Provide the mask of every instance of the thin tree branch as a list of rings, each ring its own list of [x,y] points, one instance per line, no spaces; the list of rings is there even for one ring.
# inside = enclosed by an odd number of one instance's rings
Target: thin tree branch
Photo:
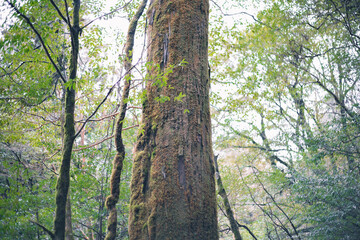
[[[74,221],[84,227],[86,227],[88,229],[93,231],[98,234],[98,231],[94,228],[85,224],[80,221]]]
[[[30,220],[30,222],[38,226],[44,230],[51,238],[52,239],[54,239],[55,236],[54,233],[43,225],[37,222]]]
[[[282,164],[286,167],[289,168],[289,164],[280,159],[280,158],[273,153],[274,152],[279,151],[281,150],[272,150],[269,145],[264,142],[265,143],[265,147],[256,142],[254,139],[236,130],[232,127],[230,126],[226,126],[228,127],[236,134],[248,140],[255,145],[253,146],[247,146],[247,148],[256,148],[262,150],[267,156],[270,161],[274,161],[275,160]],[[233,147],[241,148],[241,146],[235,146]],[[261,136],[264,141],[262,134],[260,133]]]
[[[18,110],[22,113],[26,115],[28,115],[42,119],[45,122],[47,122],[55,126],[59,126],[61,125],[54,123],[60,120],[59,119],[58,117],[56,120],[52,121],[47,119],[47,118],[40,115],[35,114],[28,112],[24,112],[26,111]]]
[[[52,172],[56,175],[60,175],[56,172],[56,169],[54,165],[52,165],[53,169],[49,168],[45,163],[45,160],[49,160],[51,159],[62,150],[60,149],[57,150],[49,157],[42,160],[41,161],[41,162],[45,167],[46,168]]]
[[[84,25],[81,29],[84,29],[85,28],[97,20],[112,14],[124,8],[129,5],[132,1],[133,0],[131,0],[124,5],[120,7],[119,7],[112,11],[102,15],[92,20],[88,23]]]
[[[70,22],[71,22],[68,9],[68,5],[67,0],[64,0],[66,14],[67,18],[67,22],[69,23],[69,27],[71,28]]]
[[[287,149],[278,149],[272,150],[274,149],[267,150],[266,148],[259,146],[243,146],[237,145],[239,146],[232,146],[235,148],[243,148],[247,149],[248,148],[264,150],[271,152],[274,152],[287,151]]]
[[[118,112],[108,115],[105,116],[100,118],[91,120],[92,119],[88,120],[88,122],[92,122],[101,121],[108,118],[111,118],[119,114],[121,112]],[[142,107],[134,106],[131,106],[127,107],[127,110],[132,108],[137,109],[142,109]],[[87,120],[78,120],[75,122],[79,123],[83,123]]]
[[[252,200],[255,204],[255,205],[259,207],[262,212],[269,218],[276,227],[279,227],[284,230],[284,232],[291,238],[289,239],[293,239],[292,235],[290,233],[287,229],[283,224],[282,222],[276,215],[272,214],[271,215],[259,204],[256,201],[253,194],[252,193],[249,186],[246,184],[244,178],[243,178],[241,170],[239,166],[237,166],[239,174],[243,182],[247,188],[249,193]],[[275,222],[275,221],[272,216],[274,216],[277,220],[279,223],[279,224]]]
[[[256,236],[252,233],[252,231],[245,225],[238,224],[240,223],[237,221],[236,222],[239,228],[240,227],[245,228],[252,237],[256,240],[257,240]]]
[[[58,13],[59,15],[69,27],[70,28],[71,28],[71,24],[70,23],[65,17],[60,10],[53,0],[50,0],[51,3],[54,7]]]
[[[213,0],[210,1],[220,10],[220,12],[225,16],[229,16],[242,15],[246,15],[250,17],[256,22],[260,24],[270,28],[270,29],[274,29],[272,27],[266,24],[259,20],[253,15],[246,12],[240,12],[229,14],[224,12],[220,6]],[[279,28],[275,29],[278,30],[278,29]]]
[[[56,70],[63,82],[66,83],[66,79],[65,79],[57,65],[56,65],[49,52],[47,48],[43,39],[40,34],[34,26],[28,17],[19,11],[19,9],[12,3],[8,0],[4,0],[15,10],[15,12],[23,18],[27,22],[31,29],[32,29],[39,39],[42,45],[47,56]]]
[[[40,102],[32,104],[28,102],[25,98],[21,97],[0,97],[0,100],[17,100],[21,102],[26,106],[28,107],[32,107],[37,106],[41,104],[53,96],[56,90],[56,86],[55,84],[54,89],[50,94],[46,96],[41,100],[40,101]]]
[[[358,121],[355,114],[348,109],[337,96],[337,95],[327,88],[320,80],[317,76],[306,69],[304,68],[300,68],[310,74],[315,80],[315,82],[312,82],[318,84],[321,88],[331,95],[337,104],[338,105],[352,118],[357,122],[359,122]]]
[[[75,135],[74,138],[77,138],[79,134],[80,134],[82,130],[85,126],[88,121],[96,114],[99,109],[105,102],[107,100],[114,89],[123,78],[130,73],[133,68],[140,62],[143,54],[143,51],[137,63],[132,66],[131,67],[131,68],[122,75],[117,82],[115,82],[101,102],[96,108],[92,114],[87,118],[81,127]]]
[[[102,143],[103,142],[107,140],[111,139],[116,135],[114,134],[101,140],[92,144],[91,144],[88,146],[76,149],[73,149],[73,152],[75,152],[83,150],[94,147],[95,146]],[[134,128],[140,126],[138,125],[133,125],[135,126],[126,127],[128,128],[124,128],[121,130],[126,130]]]
[[[257,174],[254,170],[255,169],[259,172],[256,168],[252,167],[253,171],[257,180],[261,186],[262,188],[271,199],[274,203],[277,208],[281,211],[288,220],[294,231],[298,237],[300,239],[301,239],[296,228],[293,223],[289,216],[285,213],[285,212],[277,203],[274,198],[265,187],[258,177],[258,172]]]
[[[229,201],[227,196],[226,191],[222,183],[217,161],[218,156],[214,156],[215,176],[218,189],[218,194],[222,197],[226,212],[226,215],[230,223],[231,229],[232,233],[233,232],[235,240],[241,240],[242,238],[237,225],[237,221],[236,221]]]
[[[18,66],[13,70],[11,72],[7,72],[6,69],[5,70],[2,66],[1,68],[5,73],[6,74],[0,75],[0,77],[9,76],[11,75],[21,67],[25,64],[27,63],[31,63],[35,61],[23,61],[25,62],[21,62],[19,66]],[[19,86],[20,84],[16,82]],[[46,63],[48,63],[47,61]]]
[[[89,120],[88,121],[88,122],[92,122],[101,121],[105,119],[114,117],[120,113],[118,112],[108,115],[105,116],[97,119]],[[76,122],[84,123],[86,121],[84,120],[79,120],[77,121]]]

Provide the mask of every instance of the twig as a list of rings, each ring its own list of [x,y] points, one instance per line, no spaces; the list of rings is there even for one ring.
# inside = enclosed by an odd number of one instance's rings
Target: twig
[[[73,152],[75,152],[83,150],[94,147],[95,146],[102,143],[103,142],[107,140],[111,139],[116,135],[114,134],[110,136],[103,139],[88,146],[76,149],[73,149]],[[133,126],[131,126],[123,129],[121,130],[126,130],[137,127],[140,125],[135,125]]]
[[[255,204],[255,205],[259,207],[262,212],[268,217],[269,217],[273,224],[277,227],[279,227],[284,230],[285,233],[293,240],[293,238],[289,231],[287,229],[283,224],[279,218],[276,215],[272,214],[270,215],[261,205],[257,203],[253,194],[250,189],[250,187],[246,184],[241,172],[241,170],[239,166],[237,166],[239,174],[243,182],[248,190],[249,193],[252,200]],[[276,223],[272,216],[273,216],[279,221],[280,225]],[[276,231],[276,228],[275,229]]]
[[[131,0],[124,5],[108,13],[102,15],[92,20],[88,23],[84,25],[81,29],[83,29],[90,25],[91,24],[95,21],[102,18],[103,17],[105,17],[118,11],[119,10],[124,8],[129,5],[132,1],[133,0]]]
[[[272,27],[264,23],[259,20],[253,15],[246,12],[239,12],[230,14],[228,13],[223,12],[222,8],[213,0],[210,1],[220,10],[220,12],[225,16],[230,16],[241,15],[245,15],[249,16],[256,22],[260,23],[260,24],[270,28],[270,29],[274,29]],[[275,29],[278,30],[278,29],[279,28]]]
[[[236,222],[237,222],[234,216],[233,211],[231,207],[230,203],[227,196],[225,188],[223,186],[219,170],[217,161],[218,155],[216,156],[214,156],[215,176],[218,189],[218,194],[222,197],[226,212],[226,215],[229,221],[231,227],[231,231],[232,231],[236,240],[241,240],[242,238],[238,227]]]
[[[70,22],[66,19],[58,7],[53,0],[50,0],[51,3],[54,7],[58,13],[60,17],[64,20],[67,25],[71,28]]]
[[[119,112],[118,112],[108,115],[105,116],[97,119],[89,120],[88,121],[88,122],[92,121],[91,122],[101,121],[105,119],[113,117],[119,114]],[[84,123],[86,121],[84,120],[79,120],[77,121],[76,122]]]
[[[136,64],[132,65],[131,68],[122,75],[117,82],[115,82],[111,88],[109,90],[107,94],[102,101],[96,108],[94,111],[85,121],[76,134],[75,133],[74,139],[76,139],[81,132],[83,128],[84,128],[86,124],[96,113],[102,105],[108,98],[114,89],[123,78],[128,75],[135,66],[141,61],[144,51],[142,51],[141,55]]]
[[[300,239],[301,239],[298,233],[296,228],[290,218],[285,212],[277,203],[274,198],[265,187],[258,177],[258,172],[257,174],[254,170],[255,169],[259,172],[256,168],[252,167],[253,171],[257,180],[260,184],[263,190],[264,190],[274,203],[277,208],[281,211],[288,220],[294,231],[298,237]]]
[[[69,14],[67,0],[64,0],[65,7],[67,19],[67,22],[71,23],[69,22],[71,22]]]
[[[256,237],[249,228],[245,225],[238,224],[240,223],[237,221],[236,222],[239,227],[245,228],[252,237],[256,240],[258,239]]]

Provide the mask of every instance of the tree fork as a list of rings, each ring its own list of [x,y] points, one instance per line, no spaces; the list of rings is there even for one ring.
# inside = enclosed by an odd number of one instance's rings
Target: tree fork
[[[125,53],[126,57],[124,62],[124,66],[126,73],[125,78],[125,82],[121,99],[121,103],[119,117],[116,124],[115,139],[115,144],[117,152],[114,158],[113,163],[113,168],[110,181],[110,194],[106,200],[106,206],[109,212],[108,220],[107,225],[107,234],[105,238],[107,240],[114,240],[116,237],[117,215],[116,205],[118,201],[120,193],[120,180],[123,163],[125,156],[125,149],[122,138],[123,123],[126,115],[127,104],[127,100],[129,95],[131,82],[131,74],[132,56],[135,34],[138,21],[142,14],[146,6],[147,0],[143,0],[139,6],[136,12],[131,21],[128,29],[126,45],[125,46]]]

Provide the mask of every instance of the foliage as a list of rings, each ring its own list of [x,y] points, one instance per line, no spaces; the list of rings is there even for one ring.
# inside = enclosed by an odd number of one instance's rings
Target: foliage
[[[257,214],[256,221],[247,221],[260,238],[279,239],[289,238],[322,239],[357,239],[359,220],[357,216],[358,203],[357,184],[359,180],[359,108],[359,41],[358,29],[359,15],[355,11],[357,4],[353,1],[280,1],[269,4],[253,18],[255,22],[241,29],[223,24],[215,25],[217,32],[224,33],[215,35],[210,43],[212,67],[215,71],[212,75],[215,86],[219,86],[221,93],[214,90],[214,114],[217,128],[214,132],[217,138],[216,144],[228,163],[231,158],[239,159],[229,165],[238,164],[242,171],[223,172],[239,179],[240,174],[244,175],[242,183],[235,186],[227,185],[232,191],[239,192],[233,197],[248,200],[240,204],[233,205],[235,209],[241,206],[246,209],[238,210],[239,219],[246,219],[242,212],[262,213],[263,217]],[[255,179],[248,173],[247,166],[255,167],[260,175],[268,177]],[[227,156],[225,149],[238,149],[239,153],[231,157]],[[294,229],[275,203],[279,205],[294,223]],[[257,210],[249,206],[250,202],[258,206]],[[248,186],[248,192],[244,191],[244,184]],[[281,184],[277,182],[279,178],[283,179]],[[274,197],[274,202],[266,190]],[[265,229],[258,233],[259,228]],[[224,87],[228,92],[224,94]]]
[[[2,24],[3,29],[0,37],[1,65],[0,75],[2,83],[0,91],[1,111],[0,131],[1,153],[1,226],[0,235],[10,239],[43,239],[47,237],[44,231],[32,222],[38,222],[48,229],[52,229],[52,221],[54,209],[54,194],[62,142],[62,135],[64,91],[67,86],[61,80],[46,55],[37,37],[26,22],[21,19],[14,11],[6,10],[8,16]],[[112,135],[114,131],[114,118],[118,109],[116,99],[112,98],[95,115],[79,135],[74,147],[71,177],[71,188],[70,192],[72,208],[73,231],[76,238],[95,236],[101,239],[105,236],[106,217],[107,213],[104,207],[105,197],[109,192],[108,180],[111,170],[111,159],[115,152],[111,141],[98,141]],[[114,71],[117,60],[108,60],[108,47],[103,44],[104,30],[94,22],[82,31],[79,76],[76,80],[77,97],[76,124],[78,129],[104,98],[113,78],[120,78],[118,71]],[[27,1],[19,2],[12,1],[28,17],[50,50],[50,54],[66,78],[68,67],[70,41],[65,26],[60,22],[58,13],[48,1]],[[127,204],[129,197],[129,187],[131,164],[129,153],[124,164],[123,183],[121,187],[119,223],[122,238],[127,236]],[[102,9],[95,2],[84,1],[81,10],[83,14],[103,15]],[[134,141],[136,128],[125,131],[127,152],[131,152],[131,147]],[[138,125],[138,109],[130,109],[132,116],[125,123],[125,127]],[[66,12],[63,1],[55,2],[62,12]],[[82,26],[92,21],[93,15],[82,20]],[[95,143],[96,148],[87,148],[91,143]],[[6,2],[4,7],[8,8]]]
[[[360,69],[360,10],[357,1],[333,0],[311,1],[212,1],[210,22],[209,63],[211,70],[211,102],[213,122],[213,141],[219,156],[221,177],[237,221],[246,226],[260,239],[358,239],[360,221],[359,217],[360,99],[359,91]],[[0,199],[0,235],[7,239],[46,239],[46,233],[31,221],[39,222],[48,229],[52,228],[55,184],[59,167],[62,135],[64,91],[71,83],[64,84],[48,58],[39,38],[24,20],[5,4],[2,8],[2,16],[0,40]],[[113,22],[132,18],[139,1],[118,1],[110,6],[101,1],[86,0],[82,2],[81,26],[92,23],[83,29],[80,41],[80,67],[76,85],[76,129],[80,127],[110,92],[110,96],[89,121],[75,142],[71,174],[71,195],[73,230],[76,238],[104,238],[107,214],[104,203],[109,191],[108,183],[111,170],[111,160],[115,153],[111,137],[114,133],[115,118],[121,91],[110,91],[111,86],[123,87],[122,70],[118,67],[124,61],[122,45],[125,41],[124,30],[119,26],[106,27],[105,21]],[[133,72],[133,87],[128,101],[129,113],[123,128],[131,127],[123,133],[127,154],[121,181],[118,223],[121,240],[127,237],[128,206],[132,151],[137,129],[132,127],[140,124],[140,109],[149,94],[142,88],[149,81],[159,88],[172,88],[167,81],[174,68],[183,67],[188,63],[183,61],[161,73],[156,65],[138,59]],[[42,37],[61,73],[67,78],[71,42],[68,33],[55,8],[47,1],[11,1],[28,17]],[[140,31],[133,54],[134,58],[143,58],[146,17],[142,17]],[[222,239],[232,239],[227,219],[219,208],[220,231]],[[160,105],[171,100],[182,102],[187,96],[180,90],[174,97],[161,96],[156,99]],[[55,1],[63,13],[66,8],[64,1]],[[253,238],[241,227],[242,238],[249,239]],[[191,114],[191,109],[185,109],[184,113]]]

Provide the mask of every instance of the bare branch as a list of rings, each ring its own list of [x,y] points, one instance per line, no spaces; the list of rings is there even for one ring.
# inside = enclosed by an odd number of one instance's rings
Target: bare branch
[[[246,225],[242,225],[240,224],[236,221],[238,226],[246,229],[251,236],[256,240],[258,239],[256,237],[252,232]]]
[[[67,19],[67,21],[70,25],[71,20],[70,19],[68,8],[67,0],[64,0],[65,7]]]
[[[258,172],[257,174],[254,170],[255,169],[258,171],[256,168],[252,167],[254,174],[257,180],[258,181],[262,188],[271,199],[275,205],[284,215],[288,220],[298,238],[301,239],[296,228],[293,223],[289,216],[286,213],[278,204],[275,200],[273,196],[270,193],[265,187],[264,185],[260,180],[258,176]]]
[[[108,13],[102,15],[92,20],[88,23],[84,25],[81,29],[84,29],[85,28],[97,20],[112,14],[124,8],[129,5],[132,1],[133,0],[131,0],[128,2],[123,6],[119,7],[112,11]]]
[[[58,7],[53,0],[50,0],[51,3],[54,7],[58,13],[59,15],[70,28],[71,28],[70,22],[66,19]]]
[[[244,184],[248,190],[249,193],[252,200],[255,204],[256,206],[260,208],[260,209],[272,222],[275,226],[279,227],[284,230],[284,232],[291,238],[289,239],[293,239],[292,235],[290,233],[279,218],[275,215],[265,210],[261,205],[262,204],[257,203],[253,194],[249,187],[246,183],[242,175],[242,174],[241,170],[239,166],[237,166],[239,174]],[[277,223],[276,222],[273,217],[279,222],[279,224]]]
[[[308,70],[304,68],[301,67],[301,69],[310,74],[315,80],[315,82],[312,82],[318,84],[320,87],[332,96],[338,106],[339,106],[353,119],[357,122],[358,122],[358,119],[356,115],[347,108],[343,102],[339,99],[337,95],[325,86],[316,75],[312,73]]]
[[[88,122],[92,122],[101,121],[105,119],[114,117],[120,113],[118,112],[108,115],[105,116],[97,119],[89,120],[88,121]],[[77,121],[76,122],[84,123],[86,121],[84,120],[79,120]]]
[[[136,66],[141,60],[144,53],[144,48],[141,54],[141,55],[136,64],[132,65],[131,68],[122,75],[117,82],[115,82],[109,90],[107,94],[101,102],[96,108],[92,114],[87,118],[81,127],[75,135],[74,138],[77,138],[80,133],[85,126],[88,121],[94,116],[99,109],[105,102],[107,100],[114,89],[124,77],[130,73],[132,69],[136,67]]]
[[[220,10],[220,12],[225,16],[229,16],[242,15],[246,15],[250,17],[256,22],[260,24],[270,28],[270,29],[274,29],[272,27],[266,24],[259,20],[253,15],[246,12],[240,12],[229,14],[230,13],[225,13],[219,5],[213,0],[210,1]],[[279,28],[275,29],[278,30],[278,29]]]
[[[222,197],[226,212],[226,216],[230,222],[231,230],[233,232],[235,240],[242,240],[242,238],[237,225],[237,222],[234,216],[229,200],[227,196],[226,191],[222,183],[217,161],[218,156],[214,156],[214,160],[213,158],[215,169],[215,176],[218,189],[218,194]]]
[[[105,141],[111,139],[116,135],[114,134],[101,140],[92,144],[91,144],[88,146],[76,149],[73,149],[73,152],[75,152],[91,148],[95,146],[100,144]],[[138,125],[133,125],[135,126],[131,126],[123,129],[121,130],[126,130],[134,128],[140,126]]]
[[[25,64],[27,63],[31,63],[35,61],[23,61],[25,62],[21,62],[19,66],[18,66],[13,70],[11,72],[7,72],[6,69],[5,70],[2,66],[1,68],[5,73],[6,74],[0,75],[0,77],[9,76],[11,75],[21,67]],[[18,82],[17,84],[19,85]],[[46,63],[48,63],[47,61]]]

